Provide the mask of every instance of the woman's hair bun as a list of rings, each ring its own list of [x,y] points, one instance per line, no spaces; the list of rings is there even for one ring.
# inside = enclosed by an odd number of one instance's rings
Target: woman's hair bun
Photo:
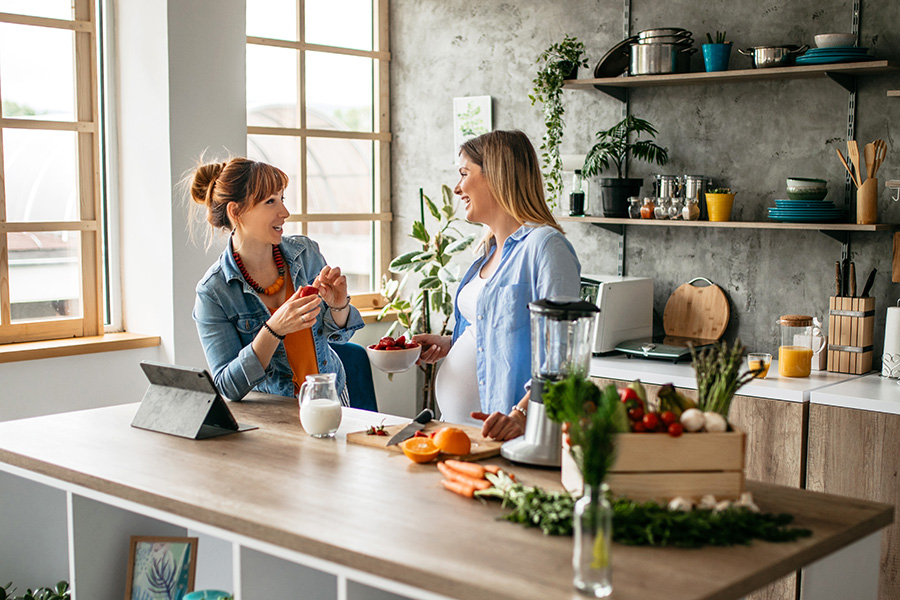
[[[221,173],[224,169],[227,163],[208,163],[198,167],[195,171],[191,185],[190,190],[192,200],[197,203],[207,205],[211,197],[212,188]]]

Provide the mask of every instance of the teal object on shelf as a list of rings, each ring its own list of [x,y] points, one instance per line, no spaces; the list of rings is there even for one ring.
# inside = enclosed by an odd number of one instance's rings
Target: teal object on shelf
[[[732,42],[717,44],[703,44],[702,47],[705,69],[707,72],[726,71],[728,69],[732,47]]]
[[[218,590],[198,590],[189,593],[184,596],[182,600],[230,600],[234,597],[230,593]]]

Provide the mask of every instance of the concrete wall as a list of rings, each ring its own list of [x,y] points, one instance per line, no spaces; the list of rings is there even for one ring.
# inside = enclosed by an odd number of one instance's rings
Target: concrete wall
[[[568,33],[585,42],[591,70],[607,50],[624,38],[624,2],[527,0],[495,3],[427,0],[392,1],[392,116],[394,136],[394,228],[397,251],[413,247],[405,235],[417,214],[416,189],[436,189],[442,183],[455,183],[458,176],[452,161],[452,97],[491,95],[495,129],[521,128],[538,145],[544,130],[539,108],[528,101],[537,55]],[[716,185],[737,190],[734,219],[763,221],[774,199],[785,197],[785,177],[802,176],[828,179],[830,200],[843,203],[844,171],[836,156],[835,147],[845,153],[849,94],[831,80],[824,79],[636,89],[630,94],[629,112],[652,122],[660,132],[656,141],[669,148],[670,162],[664,168],[633,162],[631,176],[644,177],[644,193],[651,191],[651,173],[708,175]],[[706,276],[721,286],[730,298],[732,318],[726,337],[739,336],[752,351],[777,350],[777,316],[792,313],[825,316],[828,296],[833,293],[833,264],[840,256],[840,243],[818,232],[644,227],[629,227],[626,238],[626,274],[655,278],[655,310],[660,316],[672,291],[695,276]],[[850,32],[852,3],[834,0],[750,3],[634,0],[631,4],[631,31],[675,25],[692,31],[698,44],[707,31],[726,30],[736,49],[769,44],[811,44],[816,33]],[[886,97],[886,89],[900,89],[900,74],[860,78],[856,138],[864,143],[881,137],[889,144],[888,159],[879,174],[880,222],[900,222],[900,205],[890,202],[883,181],[900,178],[896,129],[900,122],[900,100]],[[597,130],[606,129],[622,118],[623,104],[597,91],[565,91],[566,125],[562,154],[585,154]],[[858,233],[851,236],[851,258],[856,262],[859,285],[872,267],[879,269],[873,293],[878,300],[874,352],[880,356],[883,339],[885,306],[895,304],[900,286],[890,282],[891,233]],[[861,46],[870,47],[878,57],[900,59],[900,30],[890,24],[900,23],[900,4],[886,0],[862,0]],[[615,273],[618,238],[605,230],[582,224],[565,224],[586,272]],[[750,68],[750,59],[734,52],[731,68]],[[599,214],[598,187],[591,188],[589,209]],[[702,71],[702,58],[694,56],[693,70]]]

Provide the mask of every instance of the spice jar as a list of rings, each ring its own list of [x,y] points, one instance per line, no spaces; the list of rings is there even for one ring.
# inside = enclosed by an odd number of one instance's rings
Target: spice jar
[[[669,216],[670,199],[666,197],[662,197],[657,200],[656,206],[654,210],[655,219],[660,220],[667,220]]]
[[[655,217],[654,213],[656,206],[653,197],[645,197],[643,204],[640,211],[641,218],[646,219],[654,219]]]
[[[642,218],[641,214],[642,202],[642,197],[635,196],[628,199],[629,203],[628,214],[630,218],[634,219],[638,219]]]
[[[686,221],[694,221],[699,219],[700,214],[700,210],[697,200],[685,199],[685,204],[682,210],[682,218]]]
[[[811,362],[814,353],[820,351],[825,340],[821,333],[816,336],[813,335],[813,320],[811,316],[803,315],[783,315],[777,322],[781,327],[781,340],[778,355],[778,365],[779,375],[786,377],[808,377],[811,372]]]

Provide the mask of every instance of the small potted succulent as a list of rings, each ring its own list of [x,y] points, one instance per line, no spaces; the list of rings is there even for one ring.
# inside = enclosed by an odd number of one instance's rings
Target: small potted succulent
[[[717,31],[714,39],[708,32],[706,35],[708,42],[702,45],[702,50],[706,72],[724,71],[728,69],[732,47],[732,42],[726,40],[725,31],[721,32]]]
[[[706,192],[706,199],[709,221],[715,221],[726,222],[731,220],[731,214],[733,206],[735,194],[730,188],[715,188]]]

